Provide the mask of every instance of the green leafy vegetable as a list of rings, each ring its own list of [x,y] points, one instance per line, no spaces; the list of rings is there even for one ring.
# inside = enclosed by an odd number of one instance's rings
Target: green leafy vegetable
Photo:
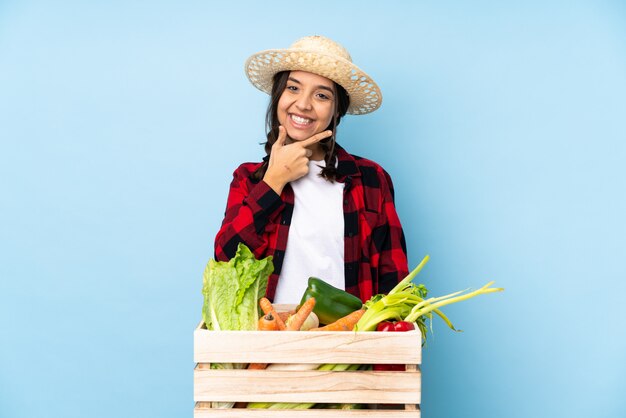
[[[202,291],[204,298],[202,316],[207,328],[211,330],[256,330],[260,315],[258,300],[265,295],[269,276],[273,271],[272,257],[269,256],[261,260],[256,260],[250,249],[240,242],[235,256],[227,262],[218,262],[212,259],[208,262],[203,275],[203,286]],[[211,363],[211,369],[238,369],[245,368],[246,364],[234,363]],[[230,408],[234,407],[234,402],[211,402],[213,408]]]
[[[261,260],[256,260],[253,254],[244,244],[240,243],[235,256],[227,262],[220,262],[210,259],[206,267],[203,276],[203,289],[204,301],[202,315],[208,330],[256,330],[260,314],[258,304],[258,300],[265,295],[269,275],[273,272],[272,256],[269,256]]]

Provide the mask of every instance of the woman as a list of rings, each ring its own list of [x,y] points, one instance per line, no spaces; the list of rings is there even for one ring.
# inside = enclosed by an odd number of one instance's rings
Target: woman
[[[233,257],[239,242],[246,244],[258,258],[273,255],[274,273],[270,276],[266,296],[275,303],[298,303],[306,287],[308,276],[316,276],[365,300],[377,293],[386,293],[408,273],[405,241],[401,225],[395,209],[392,183],[388,174],[377,164],[372,161],[349,154],[336,143],[336,129],[344,114],[365,114],[378,109],[382,99],[378,86],[369,76],[352,63],[350,55],[343,47],[329,39],[319,36],[301,38],[287,49],[261,51],[246,61],[246,74],[254,86],[271,95],[266,117],[267,130],[266,156],[261,163],[244,163],[235,170],[231,185],[224,219],[215,241],[215,258],[224,261]]]

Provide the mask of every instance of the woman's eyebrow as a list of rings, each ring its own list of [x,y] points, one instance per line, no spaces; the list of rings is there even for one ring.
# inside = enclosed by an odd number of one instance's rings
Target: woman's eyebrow
[[[317,88],[326,90],[334,94],[334,90],[330,87],[323,85],[319,85],[315,87]],[[298,80],[290,76],[289,78],[288,76],[288,80],[296,83],[300,85],[303,84]]]
[[[329,91],[329,92],[334,94],[334,90],[331,88],[327,86],[323,85],[318,85],[317,88],[319,89],[323,89]]]

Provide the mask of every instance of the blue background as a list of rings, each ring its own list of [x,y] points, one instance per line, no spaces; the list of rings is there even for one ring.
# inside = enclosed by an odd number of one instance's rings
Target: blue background
[[[423,417],[626,417],[626,338],[622,300],[626,291],[626,186],[626,5],[621,1],[429,2],[254,2],[164,1],[52,2],[0,1],[0,417],[167,417],[192,415],[192,332],[201,317],[201,273],[212,252],[212,241],[221,221],[232,171],[241,161],[259,161],[267,97],[247,83],[242,66],[248,55],[265,48],[286,47],[302,35],[323,34],[340,42],[383,89],[384,106],[372,115],[347,117],[339,127],[339,140],[349,151],[376,160],[389,171],[395,181],[397,208],[404,224],[412,267],[427,253],[433,258],[419,277],[435,296],[493,281],[507,290],[444,309],[462,333],[454,333],[437,321],[423,356]]]

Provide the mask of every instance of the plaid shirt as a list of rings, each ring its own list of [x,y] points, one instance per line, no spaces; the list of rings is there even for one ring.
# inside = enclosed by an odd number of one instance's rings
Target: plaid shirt
[[[375,294],[387,292],[408,274],[405,238],[394,204],[394,193],[391,178],[380,166],[372,161],[348,154],[343,148],[337,146],[338,152],[337,181],[344,183],[344,243],[345,290],[365,301]],[[262,163],[244,163],[236,169],[230,188],[224,220],[215,240],[215,260],[227,261],[234,256],[239,242],[246,244],[258,259],[273,255],[274,272],[269,279],[266,295],[271,301],[274,297],[283,262],[294,205],[294,193],[289,184],[285,186],[280,196],[263,181],[255,181],[250,177]]]

